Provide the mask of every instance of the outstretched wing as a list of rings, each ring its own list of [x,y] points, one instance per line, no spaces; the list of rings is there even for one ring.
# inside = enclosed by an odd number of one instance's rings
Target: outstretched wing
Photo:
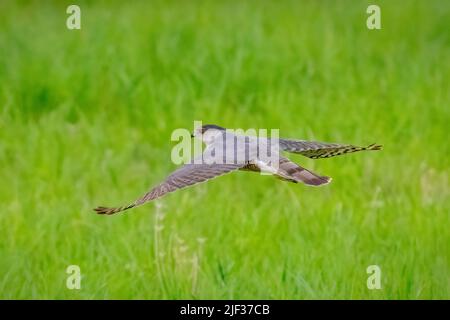
[[[381,145],[376,144],[372,144],[366,147],[360,147],[348,144],[344,144],[330,143],[310,141],[296,140],[284,139],[279,139],[280,149],[288,152],[300,154],[307,157],[314,159],[321,158],[327,158],[349,153],[368,150],[381,150]]]
[[[99,214],[111,215],[143,204],[147,202],[163,196],[168,193],[202,182],[206,181],[238,169],[244,166],[239,164],[186,164],[186,165],[173,172],[167,179],[134,202],[126,206],[109,208],[105,207],[98,207],[94,210]]]

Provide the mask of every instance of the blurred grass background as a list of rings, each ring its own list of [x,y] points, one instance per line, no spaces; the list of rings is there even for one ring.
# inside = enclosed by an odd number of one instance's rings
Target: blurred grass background
[[[449,164],[448,124],[450,119],[450,3],[446,1],[396,1],[375,1],[381,8],[382,30],[367,30],[366,25],[368,1],[162,1],[110,2],[76,1],[81,6],[81,31],[66,29],[66,7],[73,2],[0,1],[0,281],[0,298],[79,298],[156,299],[160,298],[259,299],[450,299]],[[281,128],[280,136],[357,144],[383,143],[384,151],[314,161],[294,155],[290,158],[313,170],[334,177],[332,184],[318,189],[288,183],[241,171],[166,197],[156,204],[150,204],[117,216],[106,217],[95,215],[91,209],[98,205],[119,205],[128,203],[164,178],[175,166],[170,162],[171,132],[180,127],[191,129],[195,119],[232,128]],[[79,265],[83,276],[80,290],[66,289],[67,265]],[[379,265],[382,271],[382,290],[367,290],[368,265]]]

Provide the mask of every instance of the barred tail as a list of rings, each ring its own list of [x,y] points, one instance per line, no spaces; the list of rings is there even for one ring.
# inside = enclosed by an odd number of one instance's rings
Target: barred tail
[[[329,156],[335,156],[347,153],[350,153],[362,151],[370,151],[381,150],[382,148],[382,146],[374,143],[375,144],[371,144],[366,147],[362,147],[348,146],[339,150],[337,150]]]
[[[372,144],[366,147],[361,148],[361,150],[380,150],[382,149],[382,145],[377,144],[373,143],[375,144]]]
[[[351,145],[344,145],[335,147],[319,149],[315,150],[308,150],[300,153],[306,156],[313,159],[323,158],[327,158],[341,155],[351,153],[362,151],[370,151],[381,150],[383,146],[376,144],[372,144],[366,147],[359,147]]]
[[[132,208],[136,206],[136,203],[133,203],[126,206],[118,207],[114,207],[110,208],[106,207],[98,207],[93,210],[96,211],[97,214],[106,215],[111,215],[128,209]]]

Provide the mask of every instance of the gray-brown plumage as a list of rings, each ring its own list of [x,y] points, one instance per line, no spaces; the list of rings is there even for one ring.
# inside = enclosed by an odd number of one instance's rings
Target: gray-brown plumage
[[[286,158],[279,156],[277,162],[277,166],[261,158],[259,151],[255,152],[249,151],[249,146],[254,139],[246,135],[243,149],[234,146],[232,157],[232,162],[215,163],[209,164],[203,160],[211,156],[210,150],[223,148],[221,142],[227,140],[236,140],[237,136],[216,125],[204,125],[194,132],[193,136],[198,137],[208,146],[205,151],[198,159],[202,159],[201,163],[194,161],[179,168],[170,175],[161,183],[140,198],[128,205],[120,207],[98,207],[94,210],[99,214],[109,215],[135,207],[163,196],[168,193],[193,185],[200,183],[236,170],[260,172],[267,172],[282,180],[296,183],[301,182],[307,185],[318,186],[329,183],[331,178],[314,173],[300,166]],[[347,144],[326,143],[286,139],[279,139],[277,149],[271,149],[273,153],[278,154],[279,150],[299,154],[313,159],[334,157],[339,155],[361,151],[382,149],[380,145],[373,144],[366,147],[359,147]],[[245,153],[243,159],[237,160],[236,154],[241,155]],[[265,144],[272,148],[269,138]]]

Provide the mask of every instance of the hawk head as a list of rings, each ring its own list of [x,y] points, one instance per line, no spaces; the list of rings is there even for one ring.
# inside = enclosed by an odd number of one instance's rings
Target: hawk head
[[[214,140],[218,135],[222,135],[226,130],[225,128],[212,124],[208,124],[197,128],[194,131],[190,136],[195,137],[201,140],[205,143],[208,144],[214,141]]]

